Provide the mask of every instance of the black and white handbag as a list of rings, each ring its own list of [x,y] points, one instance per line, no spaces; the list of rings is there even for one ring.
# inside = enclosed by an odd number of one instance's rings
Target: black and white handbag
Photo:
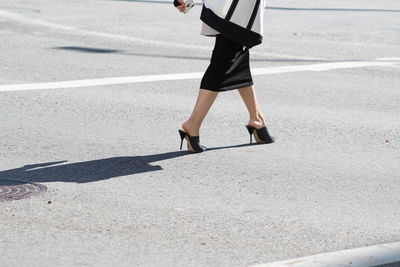
[[[205,23],[212,28],[238,43],[250,48],[251,47],[261,44],[263,37],[263,20],[265,8],[265,0],[203,0],[203,7],[200,18]]]

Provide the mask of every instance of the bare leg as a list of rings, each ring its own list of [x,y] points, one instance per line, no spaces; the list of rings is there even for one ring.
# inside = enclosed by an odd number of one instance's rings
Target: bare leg
[[[218,93],[213,91],[204,89],[200,89],[196,103],[194,108],[188,120],[182,124],[182,129],[186,132],[191,136],[198,136],[201,125],[204,119],[211,107],[217,97]]]
[[[263,115],[261,111],[258,103],[256,97],[254,86],[249,86],[247,87],[241,88],[238,90],[240,95],[242,98],[248,110],[250,117],[248,124],[254,127],[259,128],[266,126],[266,123]]]

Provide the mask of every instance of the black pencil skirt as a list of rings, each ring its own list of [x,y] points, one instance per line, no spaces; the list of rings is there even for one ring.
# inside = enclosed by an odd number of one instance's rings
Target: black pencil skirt
[[[253,81],[249,64],[249,49],[227,38],[221,34],[217,34],[216,40],[209,66],[206,71],[201,81],[200,88],[217,92],[226,91],[237,89],[244,87],[253,85]]]

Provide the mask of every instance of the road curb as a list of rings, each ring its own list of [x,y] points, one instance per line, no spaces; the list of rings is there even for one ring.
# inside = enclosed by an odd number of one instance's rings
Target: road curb
[[[337,267],[341,266],[364,267],[377,267],[383,265],[393,267],[400,266],[400,242],[394,242],[396,243],[391,243],[374,246],[364,247],[321,254],[313,255],[284,261],[253,265],[252,267],[289,267],[287,266],[296,267]]]

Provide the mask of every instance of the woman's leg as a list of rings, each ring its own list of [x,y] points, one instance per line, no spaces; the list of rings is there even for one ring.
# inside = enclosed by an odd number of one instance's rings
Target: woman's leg
[[[240,95],[242,98],[248,110],[250,117],[248,124],[254,127],[259,128],[266,126],[266,123],[263,115],[260,109],[256,96],[254,86],[246,86],[248,87],[241,88],[238,90]]]
[[[219,93],[214,91],[204,89],[200,89],[196,103],[194,108],[188,120],[182,124],[182,129],[186,132],[191,136],[198,136],[201,125],[205,117],[210,109],[216,98]]]

